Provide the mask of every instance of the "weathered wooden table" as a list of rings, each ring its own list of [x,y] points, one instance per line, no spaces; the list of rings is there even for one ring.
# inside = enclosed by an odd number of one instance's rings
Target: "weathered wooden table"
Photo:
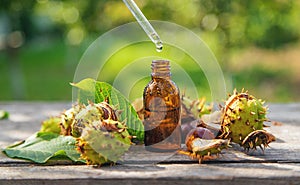
[[[272,121],[267,129],[277,137],[277,141],[270,144],[270,148],[267,148],[264,153],[260,150],[254,151],[247,153],[234,144],[232,148],[222,151],[223,155],[218,159],[207,161],[200,165],[194,160],[190,160],[188,157],[180,155],[173,155],[159,163],[153,163],[151,156],[143,157],[143,160],[139,160],[138,156],[129,163],[121,164],[113,166],[105,166],[100,168],[96,168],[92,166],[64,164],[51,164],[39,165],[28,161],[8,158],[3,154],[0,155],[0,184],[70,184],[122,184],[206,184],[204,185],[214,184],[300,184],[300,104],[271,104],[269,107],[269,112],[268,116]],[[3,148],[12,143],[25,139],[40,129],[41,121],[48,117],[58,115],[62,110],[70,108],[72,103],[64,102],[53,103],[45,102],[0,102],[0,109],[4,109],[11,113],[8,120],[0,120],[0,146]]]

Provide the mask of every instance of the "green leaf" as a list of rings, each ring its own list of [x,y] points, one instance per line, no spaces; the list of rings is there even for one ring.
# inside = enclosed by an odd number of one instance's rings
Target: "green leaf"
[[[75,150],[75,145],[76,139],[71,136],[64,136],[57,134],[49,132],[38,132],[28,138],[24,141],[8,147],[4,149],[4,153],[9,157],[14,158],[18,158],[27,159],[33,161],[37,163],[45,163],[51,158],[58,156],[62,158],[67,158],[75,162],[84,162],[80,158],[80,154]]]
[[[118,116],[119,122],[125,122],[129,132],[131,136],[136,136],[139,141],[143,141],[144,137],[144,127],[142,122],[139,118],[138,115],[129,101],[116,89],[109,84],[104,82],[100,82],[90,78],[88,78],[76,83],[71,83],[74,87],[78,88],[77,94],[78,102],[86,104],[90,101],[98,103],[108,100],[109,104],[113,106],[115,109],[120,110],[120,114]]]

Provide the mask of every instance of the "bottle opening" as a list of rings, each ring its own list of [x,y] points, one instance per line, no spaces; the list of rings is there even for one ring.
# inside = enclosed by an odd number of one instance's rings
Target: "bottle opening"
[[[170,69],[170,61],[166,60],[153,60],[151,65],[152,67],[152,76],[155,77],[167,77],[171,76]]]

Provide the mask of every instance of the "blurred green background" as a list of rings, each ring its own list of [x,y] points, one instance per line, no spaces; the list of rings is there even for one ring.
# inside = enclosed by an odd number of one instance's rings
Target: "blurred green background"
[[[270,1],[256,0],[136,0],[136,2],[148,19],[155,20],[170,21],[188,28],[194,32],[206,42],[216,56],[225,76],[228,90],[245,88],[249,90],[251,94],[271,102],[300,102],[300,80],[300,0],[274,0]],[[70,82],[72,82],[76,67],[83,53],[94,40],[102,34],[118,26],[135,20],[121,0],[5,0],[1,0],[0,5],[0,101],[17,100],[71,100],[72,96]],[[143,50],[143,47],[137,47],[133,50],[126,50],[126,55],[130,56],[138,50]],[[123,53],[119,60],[125,57]]]

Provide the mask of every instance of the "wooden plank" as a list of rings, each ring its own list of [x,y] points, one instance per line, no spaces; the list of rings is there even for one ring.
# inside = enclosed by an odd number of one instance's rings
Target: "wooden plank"
[[[239,146],[235,145],[231,148],[224,151],[222,156],[215,160],[207,161],[200,165],[194,160],[190,160],[188,156],[170,154],[166,155],[159,154],[147,153],[142,149],[133,148],[130,152],[126,154],[122,165],[111,166],[106,166],[99,168],[83,165],[68,165],[64,162],[54,165],[55,164],[38,165],[27,161],[8,158],[2,154],[0,156],[0,184],[51,184],[49,183],[70,184],[78,183],[83,184],[96,184],[103,183],[118,184],[122,183],[131,184],[151,183],[168,184],[185,184],[189,183],[206,184],[252,184],[256,183],[273,184],[300,184],[300,146],[299,142],[300,124],[300,104],[271,104],[269,110],[269,119],[272,121],[267,129],[277,137],[277,141],[270,144],[270,148],[266,149],[264,153],[259,150],[246,153]],[[3,148],[12,143],[26,138],[39,130],[42,121],[48,117],[58,115],[62,110],[67,109],[72,106],[70,102],[0,102],[0,109],[5,109],[11,113],[9,120],[0,120],[0,146]]]
[[[109,182],[111,184],[125,183],[126,184],[136,184],[145,183],[150,184],[154,183],[165,184],[188,184],[192,183],[203,184],[212,184],[212,182],[220,184],[250,184],[254,183],[275,184],[300,184],[300,178],[299,174],[300,170],[300,164],[252,163],[246,165],[239,163],[219,163],[217,164],[174,164],[170,165],[166,164],[152,165],[129,165],[105,166],[100,168],[96,168],[89,166],[34,166],[25,166],[21,167],[17,166],[12,166],[0,167],[1,173],[0,182],[6,182],[7,179],[17,182],[36,184],[40,183],[47,184],[58,182],[66,184],[70,184],[76,182],[80,182],[80,184],[92,184]]]
[[[71,107],[71,103],[67,102],[7,102],[0,102],[0,109],[7,110],[10,114],[9,119],[5,120],[0,120],[0,128],[1,126],[0,135],[0,146],[1,148],[12,143],[25,139],[40,129],[41,122],[51,116],[55,116],[59,115],[62,111]]]
[[[227,150],[223,150],[223,155],[213,161],[228,162],[256,162],[263,161],[272,162],[276,161],[283,162],[300,162],[300,150],[299,137],[298,133],[300,133],[300,104],[289,104],[285,105],[277,104],[271,104],[269,110],[269,119],[272,120],[271,127],[266,128],[277,137],[277,141],[270,144],[270,148],[267,148],[264,153],[260,150],[247,152],[243,151],[243,149],[236,145]],[[9,111],[11,115],[9,120],[1,120],[0,123],[2,129],[0,131],[0,144],[1,148],[18,141],[25,139],[40,129],[41,121],[49,117],[58,115],[65,109],[71,108],[71,103],[67,102],[54,103],[44,102],[33,103],[27,102],[10,102],[8,103],[2,103],[0,108]],[[180,163],[181,162],[185,163],[190,161],[188,156],[168,154],[167,156],[160,156],[160,154],[151,153],[149,154],[145,153],[143,149],[139,151],[135,150],[127,154],[127,158],[124,159],[130,163],[141,162],[155,162],[159,161]],[[19,162],[21,161],[8,158],[3,155],[0,155],[0,163],[3,162],[5,163],[14,161]],[[274,125],[275,121],[281,123]],[[153,158],[149,157],[150,154]]]

